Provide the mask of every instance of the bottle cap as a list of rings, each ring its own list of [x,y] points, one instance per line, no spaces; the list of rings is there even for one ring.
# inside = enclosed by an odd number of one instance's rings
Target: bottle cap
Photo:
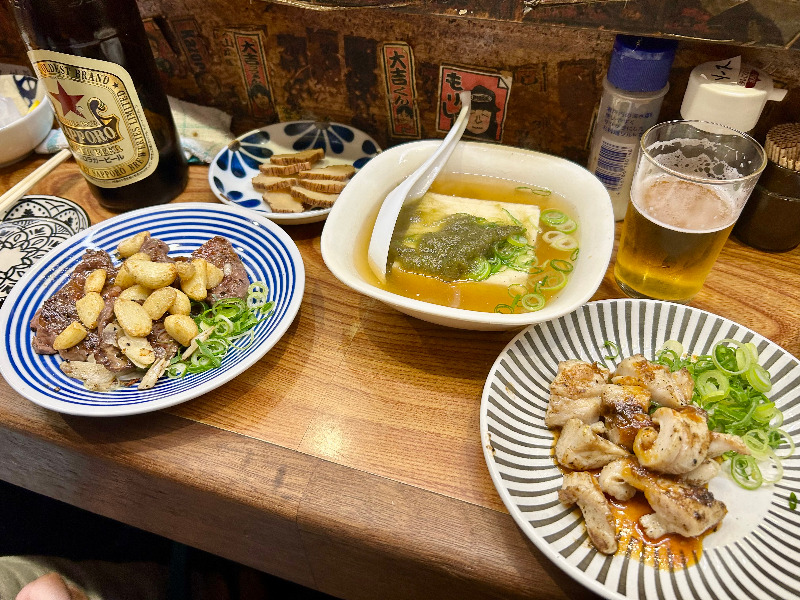
[[[609,70],[607,76],[609,82],[617,88],[631,92],[649,92],[659,90],[667,84],[677,42],[670,40],[622,35],[617,35],[613,48]]]
[[[695,67],[691,73],[681,108],[681,114],[684,119],[712,121],[745,132],[752,130],[755,126],[765,105],[768,100],[780,101],[785,97],[787,90],[774,87],[772,78],[758,69],[741,63],[741,56],[735,58],[704,63]]]

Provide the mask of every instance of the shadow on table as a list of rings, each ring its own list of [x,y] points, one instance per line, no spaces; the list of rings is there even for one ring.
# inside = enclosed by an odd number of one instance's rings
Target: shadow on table
[[[278,578],[144,531],[0,481],[0,556],[18,556],[33,555],[59,557],[77,561],[95,560],[123,563],[147,562],[162,565],[170,574],[165,597],[174,600],[333,600],[333,597]]]

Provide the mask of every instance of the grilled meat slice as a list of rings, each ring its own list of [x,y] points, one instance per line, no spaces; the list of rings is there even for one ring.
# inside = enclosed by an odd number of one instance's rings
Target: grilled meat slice
[[[578,470],[585,470],[599,468],[618,458],[628,456],[628,452],[624,449],[595,433],[590,426],[585,424],[576,417],[568,420],[562,429],[555,447],[555,456],[559,464],[568,468]]]
[[[84,294],[84,284],[89,273],[100,268],[105,269],[110,279],[115,276],[116,270],[109,255],[105,252],[98,250],[87,250],[63,287],[46,300],[34,316],[30,325],[34,332],[32,344],[34,350],[41,354],[56,354],[52,346],[57,335],[67,327],[71,322],[79,320],[75,304]],[[92,345],[97,343],[96,336],[89,336],[77,346],[61,352],[62,358],[84,360],[88,354]]]
[[[712,458],[708,458],[693,470],[679,476],[679,480],[692,486],[705,486],[715,477],[721,472],[721,463]]]
[[[606,434],[609,440],[632,451],[635,438],[640,429],[653,426],[653,422],[648,413],[650,406],[650,393],[646,388],[636,385],[620,385],[610,384],[603,387],[602,400],[602,412],[606,429]]]
[[[633,497],[636,493],[637,489],[627,483],[622,473],[622,469],[628,464],[628,458],[621,458],[613,461],[605,465],[602,469],[599,475],[598,482],[602,491],[618,500],[625,501]]]
[[[671,373],[667,367],[651,363],[641,353],[621,360],[612,378],[612,383],[637,384],[647,388],[651,393],[651,400],[659,405],[676,408],[686,405],[691,401],[694,384],[691,376],[685,368]]]
[[[706,460],[711,437],[704,411],[693,406],[687,406],[679,410],[663,407],[658,408],[650,417],[658,426],[658,431],[653,427],[645,427],[638,432],[634,442],[633,451],[642,466],[662,473],[673,474],[689,473]]]
[[[546,425],[551,428],[563,426],[569,418],[577,418],[588,424],[598,421],[600,417],[601,401],[601,393],[608,380],[609,374],[608,370],[596,364],[578,360],[567,360],[559,363],[557,374],[550,386],[551,394],[545,418]]]
[[[577,503],[583,515],[589,537],[596,548],[604,554],[613,554],[617,551],[616,524],[607,500],[594,477],[590,473],[583,471],[577,471],[564,474],[562,486],[558,493],[559,499],[563,504],[570,504]]]
[[[672,532],[689,537],[697,536],[719,524],[727,513],[727,507],[720,501],[716,500],[706,488],[692,486],[669,477],[655,475],[637,463],[630,457],[620,471],[626,482],[644,493],[648,502],[655,512],[641,518],[640,523],[648,536],[655,539]]]
[[[215,236],[193,252],[191,258],[202,258],[223,270],[224,277],[221,282],[208,292],[208,301],[214,302],[224,298],[246,298],[250,282],[244,265],[229,241],[222,236]]]
[[[733,451],[746,455],[750,455],[750,450],[739,435],[722,433],[710,431],[711,439],[708,450],[708,458],[714,458],[720,456],[726,452]]]
[[[164,241],[154,238],[148,236],[147,238],[138,251],[149,255],[153,262],[175,262],[175,260],[168,255],[169,247]]]

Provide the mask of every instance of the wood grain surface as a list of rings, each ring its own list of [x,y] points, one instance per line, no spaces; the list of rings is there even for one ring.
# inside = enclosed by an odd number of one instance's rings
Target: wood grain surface
[[[306,267],[306,292],[297,318],[278,344],[258,363],[231,382],[195,400],[153,414],[111,419],[69,417],[38,408],[0,381],[0,477],[4,480],[343,598],[570,598],[591,596],[544,558],[516,527],[492,486],[479,441],[479,408],[483,385],[492,363],[516,332],[470,332],[432,325],[397,312],[340,284],[323,265],[319,244],[323,223],[284,227],[298,246]],[[693,306],[727,317],[764,335],[794,354],[800,354],[800,250],[779,254],[761,253],[730,239]],[[95,224],[111,215],[95,202],[74,163],[69,160],[31,191],[68,197],[84,206]],[[207,186],[207,167],[191,167],[189,186],[177,201],[216,201]],[[0,191],[8,188],[45,160],[37,157],[0,170]],[[622,297],[609,270],[594,299]]]

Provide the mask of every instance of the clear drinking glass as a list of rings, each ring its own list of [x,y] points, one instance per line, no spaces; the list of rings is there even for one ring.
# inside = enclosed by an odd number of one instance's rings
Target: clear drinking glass
[[[618,284],[627,295],[638,298],[649,298],[686,303],[698,293],[767,162],[765,151],[757,141],[748,135],[722,125],[701,121],[673,121],[655,125],[644,133],[640,142],[641,150],[631,188],[631,200],[624,222],[614,272]]]

